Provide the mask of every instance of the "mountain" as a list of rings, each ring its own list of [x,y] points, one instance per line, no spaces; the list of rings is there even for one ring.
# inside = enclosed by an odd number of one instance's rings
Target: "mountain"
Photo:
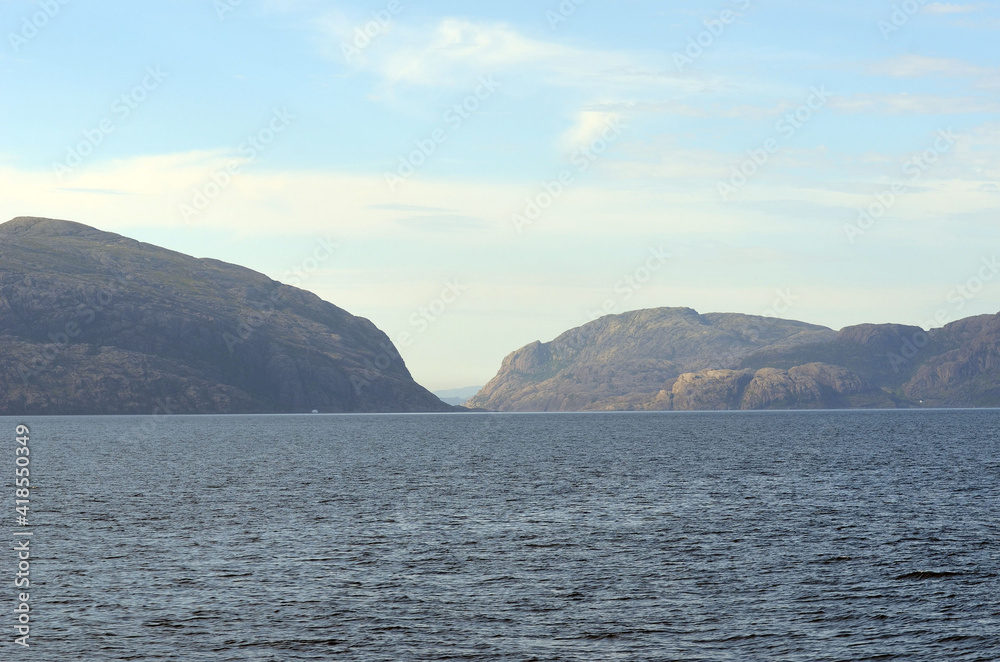
[[[928,332],[916,327],[892,324],[866,324],[835,330],[800,322],[736,314],[700,314],[688,308],[663,308],[606,316],[565,333],[549,343],[535,342],[505,357],[499,373],[466,406],[502,411],[683,410],[945,406],[1000,406],[1000,315],[968,318]]]
[[[0,226],[0,415],[311,412],[407,412],[450,411],[451,407],[414,382],[391,340],[368,320],[354,316],[308,292],[282,284],[249,269],[211,259],[198,259],[73,222],[36,218],[17,218]]]
[[[435,395],[448,404],[456,406],[464,405],[467,401],[478,393],[482,388],[482,386],[467,387],[433,392]]]

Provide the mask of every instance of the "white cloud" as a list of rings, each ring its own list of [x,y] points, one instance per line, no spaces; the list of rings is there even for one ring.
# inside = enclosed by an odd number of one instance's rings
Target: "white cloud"
[[[319,0],[260,0],[260,8],[263,13],[283,14],[311,9],[317,6]]]
[[[399,18],[386,26],[386,31],[372,38],[371,42],[360,49],[355,62],[363,68],[375,70],[390,86],[401,83],[419,85],[453,85],[464,79],[498,72],[514,67],[533,65],[551,67],[577,59],[580,53],[572,48],[531,39],[522,35],[506,24],[483,24],[455,18],[445,18],[430,30],[398,25]],[[356,28],[368,19],[355,21],[340,13],[330,13],[318,21],[319,30],[335,43],[328,44],[327,55],[343,61],[345,57],[341,48],[342,43],[352,44]]]
[[[411,25],[398,16],[353,59],[350,65],[377,74],[389,90],[400,84],[438,87],[462,85],[481,76],[517,72],[519,79],[539,84],[599,90],[602,94],[644,90],[671,90],[684,94],[702,93],[709,86],[722,86],[718,79],[677,75],[666,54],[642,55],[629,52],[578,48],[556,42],[537,39],[525,35],[506,23],[486,23],[457,18],[445,18],[430,27]],[[345,62],[342,45],[351,43],[357,27],[369,18],[352,19],[334,11],[316,22],[326,56],[335,61]]]
[[[922,11],[927,14],[937,15],[958,14],[964,14],[977,12],[989,7],[989,3],[964,4],[942,3],[931,3],[926,5]]]
[[[1000,101],[987,98],[969,97],[949,97],[902,93],[896,94],[857,94],[847,97],[836,97],[830,100],[830,107],[840,112],[850,114],[911,115],[956,115],[972,113],[1000,113]]]
[[[648,101],[638,100],[596,103],[589,104],[587,110],[626,114],[630,116],[643,115],[665,115],[677,117],[704,118],[734,118],[749,121],[757,121],[780,117],[787,112],[796,108],[798,104],[786,99],[770,105],[759,106],[742,103],[728,104],[717,102],[700,106],[676,100]]]
[[[992,69],[981,67],[956,59],[939,58],[910,54],[896,57],[869,65],[868,71],[875,74],[896,77],[921,77],[931,75],[954,77],[978,77],[995,73]]]
[[[587,110],[579,112],[574,124],[561,138],[561,146],[567,152],[574,152],[589,145],[596,140],[611,127],[621,123],[621,117],[618,113],[599,111]]]
[[[901,78],[935,77],[949,79],[968,79],[974,89],[992,90],[1000,87],[1000,68],[979,66],[962,60],[915,55],[905,55],[867,65],[867,71],[873,74]]]

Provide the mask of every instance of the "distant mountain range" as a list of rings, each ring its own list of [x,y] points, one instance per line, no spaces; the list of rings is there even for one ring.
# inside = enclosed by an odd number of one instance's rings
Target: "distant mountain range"
[[[867,324],[836,330],[800,322],[736,314],[700,314],[690,308],[661,308],[608,316],[568,331],[549,343],[534,342],[505,357],[499,372],[466,406],[502,411],[779,409],[783,408],[968,407],[1000,406],[1000,314],[971,317],[931,331],[897,324]]]
[[[0,227],[0,415],[55,414],[128,414],[312,412],[427,412],[453,409],[414,381],[389,338],[366,319],[356,317],[306,291],[284,285],[249,269],[211,259],[198,259],[76,223],[38,218],[17,218]]]
[[[450,405],[459,406],[463,405],[481,390],[483,386],[474,386],[455,389],[451,389],[433,392],[440,399]]]

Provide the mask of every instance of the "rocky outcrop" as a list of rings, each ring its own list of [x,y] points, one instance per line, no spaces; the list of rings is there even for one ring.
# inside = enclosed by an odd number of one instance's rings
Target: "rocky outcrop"
[[[743,394],[740,405],[740,409],[807,408],[830,408],[846,406],[848,396],[870,394],[873,405],[886,399],[883,394],[856,374],[844,368],[820,363],[812,363],[787,370],[768,368],[759,370]]]
[[[785,370],[773,368],[733,370],[710,370],[680,375],[669,392],[661,392],[650,402],[638,408],[662,410],[705,410],[813,408],[831,408],[849,406],[860,403],[875,406],[890,403],[890,399],[880,390],[867,383],[863,378],[844,368],[818,363],[814,363]]]
[[[0,226],[0,415],[303,412],[449,411],[450,407],[414,382],[390,339],[366,319],[356,317],[308,292],[282,284],[249,269],[209,259],[198,259],[71,222],[21,217]]]
[[[754,372],[747,370],[738,371],[730,370],[708,370],[697,373],[686,373],[679,376],[672,388],[672,410],[718,410],[739,409],[744,391],[754,378]]]

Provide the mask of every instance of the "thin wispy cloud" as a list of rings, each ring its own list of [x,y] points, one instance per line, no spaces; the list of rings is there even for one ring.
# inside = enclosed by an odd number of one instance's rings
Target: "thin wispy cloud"
[[[438,208],[404,204],[392,203],[390,204],[376,204],[367,206],[369,209],[378,210],[413,212],[430,213],[454,213],[455,209]]]
[[[929,76],[940,76],[970,78],[988,76],[996,73],[995,69],[979,66],[957,59],[933,57],[912,54],[908,54],[870,64],[866,69],[872,74],[896,77],[911,78]]]
[[[834,98],[831,102],[831,107],[838,112],[849,114],[888,115],[896,116],[915,115],[953,115],[995,113],[1000,112],[1000,100],[987,99],[974,97],[950,97],[930,95],[919,95],[906,93],[890,94],[865,94]]]
[[[568,47],[528,38],[506,24],[485,24],[457,18],[446,18],[432,26],[417,26],[398,20],[387,25],[382,33],[357,55],[358,66],[378,74],[390,86],[398,84],[433,86],[457,85],[477,76],[531,66],[551,71],[564,69],[584,57],[584,53]],[[335,60],[345,59],[341,46],[355,39],[355,29],[365,21],[354,20],[339,12],[327,15],[317,20],[317,26],[330,40],[325,52]]]
[[[967,14],[981,11],[991,6],[987,3],[961,4],[949,3],[929,3],[922,9],[923,13],[934,15]]]
[[[574,152],[586,148],[608,131],[623,122],[623,118],[619,113],[593,110],[584,110],[578,114],[571,128],[561,136],[560,145],[565,152]]]
[[[634,90],[654,86],[657,90],[672,89],[680,93],[691,94],[703,91],[705,84],[701,77],[677,75],[666,54],[651,55],[627,50],[587,49],[528,36],[507,23],[488,23],[459,18],[445,18],[431,26],[411,24],[400,18],[388,24],[384,31],[358,54],[355,67],[378,75],[389,88],[402,85],[439,87],[463,85],[483,75],[516,72],[519,82],[536,81],[541,84],[597,90]],[[333,13],[316,20],[316,26],[325,38],[323,53],[335,61],[346,61],[340,46],[351,43],[361,19],[350,19],[341,13]]]

